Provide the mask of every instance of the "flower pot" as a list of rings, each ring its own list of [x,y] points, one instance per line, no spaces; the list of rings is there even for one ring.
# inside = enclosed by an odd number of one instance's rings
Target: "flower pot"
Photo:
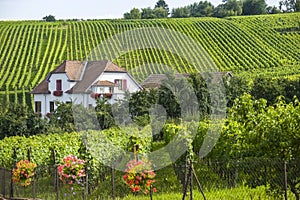
[[[62,96],[63,92],[64,91],[58,90],[56,91],[54,91],[53,94],[55,96]]]

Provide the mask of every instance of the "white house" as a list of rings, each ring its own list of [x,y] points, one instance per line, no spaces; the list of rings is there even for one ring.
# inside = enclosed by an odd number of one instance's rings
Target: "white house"
[[[109,103],[114,103],[116,100],[124,98],[125,91],[129,91],[131,93],[141,90],[142,88],[134,79],[130,74],[110,61],[105,60],[103,61],[89,61],[85,62],[79,61],[65,61],[51,72],[47,76],[40,84],[35,87],[31,93],[34,95],[34,108],[35,112],[40,113],[44,116],[48,113],[53,112],[56,108],[55,101],[66,102],[71,102],[77,104],[81,104],[85,107],[96,106],[96,99],[105,97],[108,98]]]

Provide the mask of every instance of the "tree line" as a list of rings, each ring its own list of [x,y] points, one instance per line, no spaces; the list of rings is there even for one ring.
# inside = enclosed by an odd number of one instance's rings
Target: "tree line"
[[[167,4],[164,0],[159,0],[153,9],[149,7],[147,8],[142,8],[140,11],[138,8],[134,8],[128,12],[124,13],[124,19],[145,19],[162,18],[166,18],[170,15],[171,18],[177,18],[200,17],[217,17],[221,18],[229,16],[249,15],[270,14],[274,14],[284,12],[300,12],[300,0],[281,0],[278,7],[274,6],[268,6],[265,0],[224,0],[223,3],[215,7],[211,2],[205,0],[205,1],[196,2],[192,4],[186,6],[175,8],[170,12],[169,8]]]

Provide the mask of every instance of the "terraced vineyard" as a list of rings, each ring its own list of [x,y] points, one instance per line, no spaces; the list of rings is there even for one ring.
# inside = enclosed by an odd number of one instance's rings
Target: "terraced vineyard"
[[[213,61],[220,71],[230,71],[237,73],[244,71],[262,70],[278,68],[282,70],[289,69],[290,74],[294,75],[294,69],[300,68],[300,13],[287,14],[241,17],[233,17],[224,19],[208,18],[172,19],[146,20],[106,20],[84,21],[59,21],[52,23],[37,21],[0,22],[0,91],[17,91],[29,90],[45,77],[47,73],[64,60],[74,60],[103,59],[96,52],[101,52],[105,54],[105,58],[113,58],[115,54],[114,50],[122,45],[126,45],[135,51],[126,52],[113,60],[120,66],[130,70],[139,65],[146,66],[138,71],[132,70],[132,74],[140,81],[149,73],[161,73],[162,69],[155,67],[150,63],[159,63],[170,66],[180,72],[202,71],[209,62]],[[103,45],[100,50],[98,46],[104,40],[123,32],[143,27],[152,28],[162,28],[182,33],[201,45],[209,55],[210,59],[203,58],[197,67],[188,61],[190,59],[181,57],[182,52],[193,52],[202,51],[188,41],[182,40],[176,35],[165,34],[165,38],[147,28],[142,38],[132,35],[124,40],[115,40],[110,44]],[[139,49],[128,40],[135,41],[139,39],[143,40],[147,43],[153,42],[159,44],[169,43],[169,41],[175,41],[178,45],[170,44],[175,52],[171,52],[153,48]]]

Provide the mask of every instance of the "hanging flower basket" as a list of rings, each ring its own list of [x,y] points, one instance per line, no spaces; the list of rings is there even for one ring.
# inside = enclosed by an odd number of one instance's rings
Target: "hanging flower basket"
[[[54,91],[53,94],[55,96],[62,96],[63,92],[62,90],[56,90],[58,91]]]
[[[36,168],[36,164],[31,162],[28,160],[22,160],[16,163],[16,167],[12,172],[12,178],[14,183],[17,184],[19,183],[22,187],[25,187],[30,185],[34,175],[34,169]]]
[[[58,166],[58,172],[60,180],[62,181],[64,185],[71,189],[74,187],[80,187],[83,181],[83,177],[85,176],[85,172],[84,165],[85,161],[77,158],[78,157],[71,155],[69,155],[65,157],[64,156],[62,164]]]
[[[144,194],[148,194],[150,192],[152,184],[156,181],[154,179],[156,175],[152,169],[151,168],[151,163],[149,162],[145,162],[141,160],[131,160],[127,165],[126,173],[123,177],[123,179],[126,185],[130,188],[131,192],[136,193],[140,191],[144,193]],[[156,192],[156,188],[153,188],[153,192]]]

